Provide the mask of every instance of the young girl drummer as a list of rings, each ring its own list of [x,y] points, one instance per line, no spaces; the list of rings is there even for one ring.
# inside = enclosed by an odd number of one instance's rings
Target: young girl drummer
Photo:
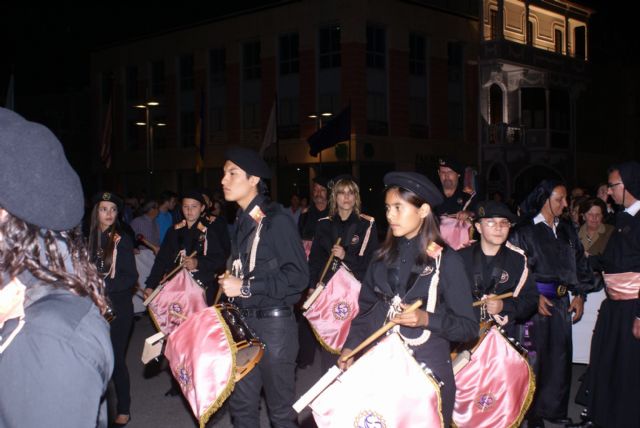
[[[450,343],[471,341],[478,333],[478,321],[472,309],[471,285],[460,256],[445,244],[440,235],[432,208],[442,202],[442,196],[439,191],[426,177],[414,172],[392,172],[384,176],[386,215],[389,226],[386,239],[374,256],[363,281],[359,301],[360,311],[353,323],[341,356],[346,356],[351,350],[381,326],[390,318],[400,325],[400,332],[418,362],[425,363],[444,384],[441,390],[443,419],[446,427],[450,425],[455,397],[455,384],[450,357]],[[423,301],[423,307],[413,312],[401,315],[400,311],[418,299]],[[339,366],[344,370],[354,362],[351,358],[345,364],[339,359]]]

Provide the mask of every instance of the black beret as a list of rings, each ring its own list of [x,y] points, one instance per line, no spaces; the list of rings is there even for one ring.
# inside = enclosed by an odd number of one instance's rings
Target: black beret
[[[92,199],[93,206],[103,201],[111,202],[117,205],[118,211],[122,211],[124,203],[122,199],[115,194],[107,191],[97,192]]]
[[[188,198],[191,199],[199,201],[202,205],[206,205],[205,199],[203,195],[200,191],[196,190],[189,190],[182,195],[182,199]]]
[[[421,174],[414,172],[390,172],[385,175],[383,180],[386,187],[399,187],[410,191],[414,193],[424,200],[433,207],[440,205],[443,201],[443,195],[435,185],[426,177]]]
[[[29,122],[11,110],[0,108],[0,206],[16,217],[30,224],[55,231],[69,230],[78,225],[82,219],[84,212],[84,199],[80,179],[67,160],[62,145],[49,129],[40,124]]]
[[[625,188],[636,199],[640,199],[640,164],[636,161],[629,161],[618,164],[612,167],[612,169],[617,169],[620,175]]]
[[[440,158],[438,161],[438,168],[443,167],[447,167],[451,169],[457,173],[461,175],[465,173],[465,166],[451,158]]]
[[[326,188],[329,188],[329,181],[326,177],[322,176],[316,176],[313,180],[314,183]]]
[[[483,201],[478,203],[475,212],[476,215],[475,218],[477,220],[484,218],[505,218],[514,224],[519,218],[503,203],[495,201]]]
[[[242,147],[235,146],[228,149],[225,154],[225,159],[234,163],[244,170],[247,174],[266,179],[271,179],[271,170],[267,164],[256,151]]]

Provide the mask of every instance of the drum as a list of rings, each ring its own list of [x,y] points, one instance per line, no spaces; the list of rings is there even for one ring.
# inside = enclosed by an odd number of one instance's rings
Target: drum
[[[467,220],[463,221],[458,220],[454,217],[444,216],[440,216],[440,233],[445,242],[455,250],[458,250],[471,244],[471,236],[473,229],[471,226],[471,222]]]
[[[397,333],[393,333],[383,339],[360,358],[312,401],[310,405],[317,426],[321,428],[339,428],[347,426],[366,427],[407,427],[419,425],[426,427],[440,427],[444,425],[440,409],[441,405],[440,388],[438,381],[431,373],[415,360]]]
[[[264,346],[257,337],[248,325],[242,316],[239,309],[234,305],[227,303],[215,305],[220,312],[230,332],[236,348],[236,372],[235,381],[237,382],[250,372],[261,359],[264,352]]]
[[[535,389],[535,378],[526,356],[526,350],[514,340],[506,336],[505,332],[496,326],[484,325],[477,343],[468,350],[460,352],[453,363],[456,387],[456,398],[453,415],[454,424],[459,428],[470,427],[476,428],[487,427],[515,427],[519,426],[530,405]]]

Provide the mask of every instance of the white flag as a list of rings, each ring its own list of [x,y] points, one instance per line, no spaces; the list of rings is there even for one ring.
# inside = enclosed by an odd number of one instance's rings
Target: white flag
[[[266,150],[273,144],[277,141],[277,108],[276,104],[277,100],[277,96],[274,100],[265,132],[262,144],[259,153],[262,158]]]

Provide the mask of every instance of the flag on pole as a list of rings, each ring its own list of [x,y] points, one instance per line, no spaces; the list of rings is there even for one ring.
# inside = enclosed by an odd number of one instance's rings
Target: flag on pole
[[[5,108],[11,110],[15,110],[15,95],[14,90],[15,92],[14,84],[15,86],[14,80],[14,76],[15,75],[11,74],[7,91],[5,104]]]
[[[259,153],[262,158],[265,152],[272,144],[276,143],[278,139],[277,130],[277,95],[274,100],[265,132],[262,144]]]
[[[111,95],[107,107],[103,128],[100,150],[100,157],[101,161],[106,169],[109,169],[111,165],[112,155],[111,151],[112,135],[112,101],[113,95]]]
[[[323,150],[334,146],[341,142],[350,140],[351,132],[351,106],[349,105],[340,113],[329,121],[320,129],[309,137],[307,141],[310,147],[310,155],[315,157]]]
[[[203,129],[204,125],[205,113],[205,94],[203,89],[201,95],[200,110],[196,122],[195,142],[196,152],[196,164],[195,168],[197,173],[201,172],[204,166],[204,160],[206,141],[206,134]]]

